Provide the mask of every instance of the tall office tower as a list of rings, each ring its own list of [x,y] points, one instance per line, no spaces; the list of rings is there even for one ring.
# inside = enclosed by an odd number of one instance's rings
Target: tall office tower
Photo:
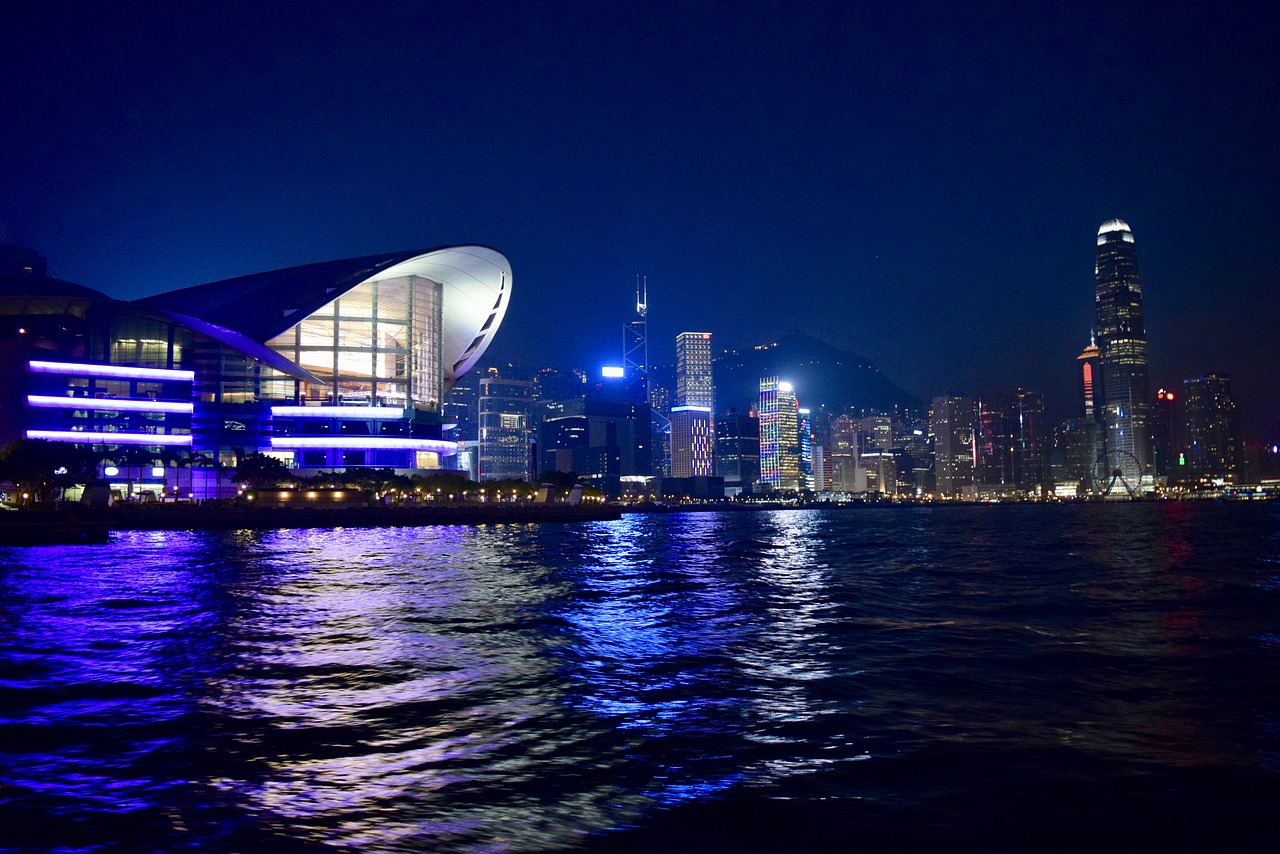
[[[864,470],[866,481],[865,488],[867,492],[879,493],[883,495],[897,495],[898,478],[897,461],[894,454],[890,451],[871,450],[861,454],[860,461]]]
[[[716,470],[725,482],[726,493],[733,495],[745,490],[749,492],[759,479],[760,463],[759,421],[754,415],[738,413],[736,409],[731,409],[716,419],[717,453]]]
[[[686,332],[678,335],[676,342],[676,405],[671,408],[671,475],[677,478],[710,475],[714,473],[714,388],[712,378],[711,333]]]
[[[1110,480],[1110,470],[1106,462],[1103,435],[1101,388],[1102,373],[1100,352],[1095,339],[1091,334],[1091,342],[1077,358],[1080,374],[1080,420],[1074,421],[1066,440],[1070,447],[1073,476],[1087,486],[1096,484],[1102,489]]]
[[[860,429],[860,451],[867,451],[878,450],[887,451],[892,450],[894,435],[893,416],[883,415],[864,416],[861,420]]]
[[[1095,340],[1091,334],[1091,343],[1081,353],[1077,358],[1080,368],[1080,389],[1082,404],[1082,413],[1085,418],[1094,419],[1099,419],[1101,415],[1101,407],[1099,397],[1101,376],[1100,371],[1100,353]]]
[[[802,489],[815,489],[814,480],[812,430],[812,422],[810,409],[800,408],[797,411],[797,424],[800,453],[800,483]]]
[[[830,493],[833,488],[833,474],[826,446],[815,443],[812,447],[812,458],[813,476],[812,489],[817,492]]]
[[[1147,347],[1140,280],[1133,235],[1128,225],[1123,220],[1113,219],[1103,223],[1098,232],[1095,272],[1096,332],[1102,370],[1102,416],[1107,470],[1111,476],[1119,475],[1131,491],[1140,491],[1143,478],[1152,475],[1150,439],[1150,400],[1148,396]]]
[[[664,417],[655,418],[650,394],[649,371],[650,367],[647,340],[647,277],[636,276],[636,318],[624,324],[623,345],[623,358],[624,372],[629,381],[631,392],[630,398],[636,409],[637,428],[635,455],[638,474],[647,476],[654,473],[653,447],[661,449],[668,425]]]
[[[995,392],[986,392],[977,399],[974,425],[974,445],[975,483],[999,492],[1013,485],[1013,448],[1014,442],[1006,395]]]
[[[859,478],[859,449],[858,445],[860,420],[848,414],[843,414],[832,418],[830,444],[827,450],[828,466],[831,470],[831,488],[836,492],[855,493],[866,491],[865,472]]]
[[[1179,439],[1178,396],[1172,391],[1162,388],[1157,391],[1155,403],[1152,412],[1152,447],[1154,472],[1157,477],[1164,478],[1177,474],[1179,459],[1183,446]]]
[[[670,419],[671,429],[671,476],[677,478],[712,475],[714,470],[714,428],[709,406],[673,406]]]
[[[759,406],[761,484],[772,490],[797,490],[801,488],[798,404],[793,386],[774,377],[760,379]]]
[[[1231,396],[1229,375],[1212,373],[1199,378],[1184,381],[1184,401],[1186,417],[1187,466],[1193,476],[1234,482],[1240,473],[1242,458],[1242,449],[1236,408]]]
[[[1013,481],[1023,492],[1043,495],[1047,481],[1046,454],[1046,439],[1043,422],[1044,412],[1043,396],[1038,392],[1017,388],[1011,395],[1010,406],[1010,424],[1013,441]]]
[[[676,342],[676,405],[708,407],[714,411],[714,388],[712,370],[711,333],[687,332],[678,334]]]
[[[491,368],[488,376],[481,378],[479,392],[479,481],[488,481],[506,479],[525,480],[529,478],[530,458],[530,420],[533,382],[501,378],[496,369]]]
[[[898,494],[919,496],[934,490],[933,472],[933,455],[931,449],[927,423],[911,417],[903,424],[895,441],[894,450],[898,471],[899,487]]]
[[[934,445],[936,489],[939,495],[951,498],[963,497],[967,488],[972,488],[974,473],[974,437],[975,405],[971,398],[954,395],[940,395],[933,399],[930,416],[930,431],[933,435]]]

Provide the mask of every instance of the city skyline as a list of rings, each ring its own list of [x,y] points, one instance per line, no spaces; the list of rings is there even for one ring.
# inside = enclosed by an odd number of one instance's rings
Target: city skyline
[[[10,121],[0,132],[0,217],[12,242],[40,250],[61,277],[127,299],[269,269],[408,246],[482,242],[510,256],[520,294],[492,353],[496,359],[593,367],[616,352],[618,318],[628,315],[635,274],[649,275],[651,340],[665,341],[684,329],[710,329],[727,348],[745,348],[798,331],[861,354],[922,400],[949,388],[975,394],[990,386],[1038,388],[1051,408],[1072,397],[1076,355],[1092,327],[1090,238],[1098,222],[1122,217],[1141,239],[1152,387],[1172,387],[1210,372],[1230,373],[1248,434],[1268,439],[1280,416],[1280,394],[1266,367],[1277,360],[1278,207],[1274,194],[1275,85],[1264,28],[1245,11],[1173,12],[1135,5],[1109,9],[1102,24],[1090,10],[861,10],[821,4],[796,17],[759,6],[694,5],[678,17],[656,9],[570,4],[551,11],[499,4],[483,17],[472,6],[393,4],[367,11],[336,4],[234,4],[176,14],[162,4],[126,3],[91,11],[53,3],[18,8],[11,20],[23,37],[0,61],[11,84],[0,97]]]

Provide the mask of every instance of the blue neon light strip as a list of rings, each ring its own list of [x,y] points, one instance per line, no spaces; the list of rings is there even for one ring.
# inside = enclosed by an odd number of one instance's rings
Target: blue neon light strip
[[[165,446],[191,446],[193,437],[188,434],[160,434],[114,433],[80,431],[26,430],[26,438],[83,444],[130,445]]]
[[[80,376],[187,381],[193,381],[196,373],[190,370],[165,369],[96,364],[33,361],[29,362],[30,371],[36,373],[48,373]]]
[[[28,395],[27,400],[31,407],[50,408],[167,413],[184,413],[189,414],[193,412],[193,404],[174,401],[161,401],[145,399],[106,399],[79,397],[75,398],[62,396]]]

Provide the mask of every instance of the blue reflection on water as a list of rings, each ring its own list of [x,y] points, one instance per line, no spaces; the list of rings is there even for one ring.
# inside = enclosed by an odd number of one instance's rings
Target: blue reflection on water
[[[862,804],[859,822],[889,822],[897,810],[928,802],[932,822],[962,823],[977,791],[994,804],[1076,780],[1141,775],[1188,795],[1158,805],[1176,812],[1216,796],[1174,770],[1208,768],[1265,794],[1254,774],[1276,775],[1280,610],[1274,569],[1280,520],[1271,509],[1147,507],[951,508],[849,513],[806,511],[633,517],[591,525],[122,535],[107,547],[5,550],[0,597],[0,847],[86,850],[144,839],[143,849],[252,850],[289,844],[388,850],[537,850],[586,844],[614,827],[642,828],[721,799]],[[1026,814],[1058,816],[1042,800]],[[1128,793],[1111,795],[1141,812]]]

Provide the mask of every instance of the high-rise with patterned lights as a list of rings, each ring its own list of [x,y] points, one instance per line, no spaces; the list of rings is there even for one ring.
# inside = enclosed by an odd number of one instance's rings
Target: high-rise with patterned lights
[[[1148,394],[1148,364],[1142,293],[1133,232],[1124,220],[1112,219],[1102,224],[1097,235],[1095,274],[1096,332],[1101,368],[1101,396],[1106,462],[1113,489],[1123,488],[1116,478],[1123,478],[1123,487],[1136,492],[1151,482],[1152,468],[1150,437],[1150,400]]]
[[[714,473],[714,388],[712,375],[711,334],[703,332],[687,332],[678,334],[676,345],[676,405],[671,408],[671,475],[678,478],[710,475]]]
[[[760,478],[762,485],[771,490],[792,491],[802,488],[801,473],[801,450],[799,434],[799,408],[793,385],[774,376],[760,379],[759,392]]]

